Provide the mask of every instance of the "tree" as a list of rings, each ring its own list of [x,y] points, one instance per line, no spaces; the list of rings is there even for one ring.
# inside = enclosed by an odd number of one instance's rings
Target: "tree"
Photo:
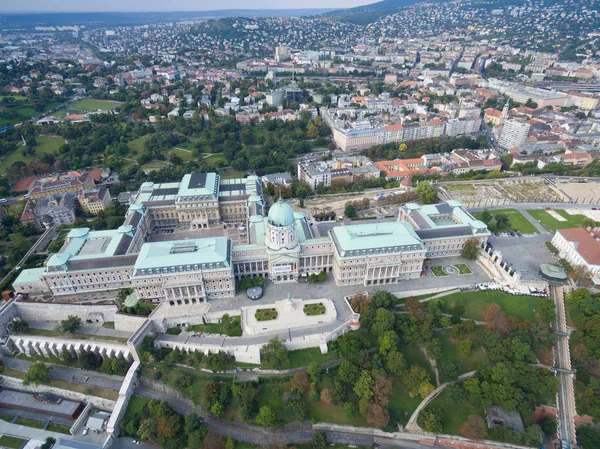
[[[375,403],[379,404],[385,407],[388,403],[390,398],[393,394],[393,386],[392,379],[384,376],[377,376],[375,382],[373,389],[373,396]]]
[[[359,371],[358,367],[351,362],[345,359],[340,365],[337,372],[337,377],[340,381],[344,383],[349,384],[353,383],[358,377]]]
[[[256,422],[261,425],[268,427],[272,427],[276,422],[276,416],[272,409],[268,406],[264,406],[260,408],[260,409],[258,414],[256,418]]]
[[[586,280],[590,277],[589,273],[585,265],[574,265],[571,270],[570,275],[572,279],[578,282],[582,282]]]
[[[387,354],[385,362],[385,367],[388,372],[393,375],[400,376],[404,370],[406,366],[406,361],[405,363],[404,355],[400,352],[396,351],[392,351]]]
[[[495,304],[491,304],[482,312],[482,320],[486,322],[487,327],[491,330],[500,332],[501,333],[506,333],[508,330],[508,325],[507,318],[505,314],[501,309],[499,305]]]
[[[92,371],[96,370],[102,366],[103,362],[102,358],[99,354],[89,351],[87,351],[80,355],[79,359],[81,367],[86,370],[90,370]]]
[[[331,391],[331,390],[326,388],[321,391],[320,396],[320,400],[327,405],[331,405],[333,402],[333,397]]]
[[[378,338],[378,342],[379,350],[380,354],[385,355],[392,351],[396,351],[397,347],[398,339],[396,332],[390,330],[385,332]]]
[[[390,416],[388,410],[376,403],[371,405],[367,415],[367,423],[374,426],[381,428],[387,426],[390,420]]]
[[[308,367],[307,372],[313,382],[319,382],[321,378],[322,373],[322,369],[320,365],[316,362],[311,362]]]
[[[557,423],[555,419],[551,416],[547,416],[540,424],[541,428],[543,432],[546,436],[552,437],[556,434],[557,430]]]
[[[312,442],[312,448],[315,449],[324,449],[327,447],[328,441],[327,443],[327,438],[325,433],[321,431],[318,431],[314,433],[314,434]]]
[[[442,430],[440,415],[440,411],[436,409],[428,409],[424,410],[419,414],[418,421],[419,426],[428,432],[437,433],[441,432]]]
[[[353,388],[353,390],[359,397],[364,399],[369,400],[373,397],[373,391],[374,381],[369,371],[363,370],[360,375]]]
[[[438,201],[438,193],[436,188],[429,182],[425,181],[420,181],[416,189],[416,193],[422,203],[427,204],[432,204]]]
[[[228,437],[226,441],[225,448],[226,449],[235,449],[235,444],[234,440],[230,437]]]
[[[293,388],[294,388],[302,393],[306,393],[310,385],[310,382],[307,373],[303,371],[300,371],[295,373],[292,379],[291,383]]]
[[[595,227],[596,225],[596,221],[588,217],[584,217],[581,222],[581,226],[585,228],[590,227]]]
[[[467,420],[462,424],[461,429],[461,435],[466,438],[473,439],[483,439],[487,433],[485,421],[480,416],[476,415],[470,415]]]
[[[355,217],[356,215],[356,211],[354,206],[352,203],[348,203],[345,205],[344,212],[345,216],[351,218]]]
[[[23,384],[28,385],[32,384],[35,385],[42,384],[46,384],[50,383],[50,373],[52,368],[48,366],[41,362],[36,362],[30,366],[28,370],[25,374],[23,378]]]
[[[12,329],[13,333],[18,334],[25,334],[29,332],[29,325],[26,321],[19,317],[15,317],[12,321]]]
[[[387,309],[383,308],[378,308],[375,313],[374,321],[371,325],[371,331],[374,335],[379,337],[388,331],[393,330],[395,323],[395,314],[391,311]]]
[[[56,439],[52,437],[48,437],[44,440],[46,441],[41,445],[41,449],[51,449],[56,442]]]
[[[282,341],[275,337],[262,347],[261,352],[261,359],[263,367],[267,369],[283,369],[288,368],[290,363],[287,348],[284,346]]]
[[[464,338],[466,339],[461,340],[458,345],[458,349],[459,353],[464,355],[468,355],[471,353],[472,347],[472,340],[468,338]]]
[[[69,315],[66,319],[60,322],[59,327],[59,332],[70,333],[76,333],[82,326],[82,321],[80,317],[72,315]]]
[[[409,370],[402,379],[402,381],[405,387],[409,392],[409,397],[414,397],[418,395],[425,397],[434,389],[429,380],[429,376],[425,369],[419,365],[412,365]]]
[[[470,237],[465,243],[461,251],[461,255],[466,258],[472,260],[476,259],[479,253],[480,249],[480,244],[478,239],[474,237]]]

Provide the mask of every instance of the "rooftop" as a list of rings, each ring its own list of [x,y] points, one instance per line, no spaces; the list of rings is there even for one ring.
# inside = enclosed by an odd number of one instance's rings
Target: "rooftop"
[[[141,270],[161,269],[173,272],[178,271],[188,271],[200,269],[200,265],[208,265],[209,268],[231,267],[231,241],[223,236],[214,238],[194,239],[174,241],[145,243],[141,249],[134,266],[135,274],[140,275],[147,274]]]
[[[589,231],[583,228],[571,228],[567,229],[557,230],[573,247],[582,258],[590,265],[600,265],[600,242],[597,240],[600,239],[600,233]]]
[[[383,252],[381,253],[414,250],[420,250],[424,248],[423,242],[407,222],[385,222],[381,223],[354,225],[334,227],[330,232],[335,245],[340,255],[344,256],[363,255]]]

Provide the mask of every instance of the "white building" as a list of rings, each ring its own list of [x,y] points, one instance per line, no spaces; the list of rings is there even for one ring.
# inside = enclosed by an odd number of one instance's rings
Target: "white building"
[[[560,257],[566,259],[573,267],[578,266],[584,266],[593,277],[592,279],[596,285],[600,284],[600,228],[587,229],[581,228],[571,228],[567,229],[557,230],[552,240],[552,244],[558,249]]]
[[[509,150],[513,148],[518,148],[525,144],[531,125],[517,120],[507,120],[504,124],[498,143],[499,147],[505,150]]]

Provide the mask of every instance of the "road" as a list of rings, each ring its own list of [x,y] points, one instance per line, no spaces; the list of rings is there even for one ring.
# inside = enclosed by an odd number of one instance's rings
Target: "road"
[[[99,388],[110,390],[119,391],[123,382],[123,377],[118,376],[114,376],[96,372],[88,371],[70,367],[57,365],[52,365],[52,370],[49,375],[53,379],[83,384]],[[15,370],[25,372],[27,371],[32,362],[26,360],[4,357],[2,359],[5,367]]]
[[[295,444],[311,442],[314,434],[312,427],[308,422],[290,424],[278,429],[269,429],[238,422],[231,422],[208,415],[205,410],[197,406],[192,406],[172,394],[144,387],[137,387],[134,393],[148,398],[164,400],[177,412],[185,416],[194,413],[202,416],[207,426],[222,435],[241,441],[263,446],[270,444]],[[326,431],[328,440],[332,442],[365,446],[371,446],[375,441],[383,448],[424,449],[432,447],[414,441],[400,440],[389,438],[383,438],[340,431]]]
[[[573,376],[571,365],[569,345],[569,331],[566,321],[564,302],[563,290],[561,286],[550,286],[551,297],[555,300],[556,310],[556,320],[555,333],[557,336],[557,342],[555,354],[555,366],[558,370],[557,375],[559,378],[559,388],[557,400],[558,406],[558,434],[564,448],[569,448],[576,445],[576,437],[575,420],[576,412],[574,391]]]

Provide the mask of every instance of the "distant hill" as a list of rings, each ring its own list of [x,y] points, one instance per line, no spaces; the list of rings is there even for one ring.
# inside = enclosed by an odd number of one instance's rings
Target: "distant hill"
[[[375,21],[384,16],[396,13],[405,7],[425,0],[384,0],[382,1],[348,9],[338,10],[325,13],[323,16],[329,19],[353,23],[361,25],[365,25]]]
[[[129,26],[176,21],[199,20],[214,18],[239,17],[289,17],[321,15],[333,9],[271,9],[267,10],[253,9],[218,10],[210,11],[136,12],[111,12],[67,13],[0,13],[0,29],[23,28],[84,25],[89,28],[100,27]]]

